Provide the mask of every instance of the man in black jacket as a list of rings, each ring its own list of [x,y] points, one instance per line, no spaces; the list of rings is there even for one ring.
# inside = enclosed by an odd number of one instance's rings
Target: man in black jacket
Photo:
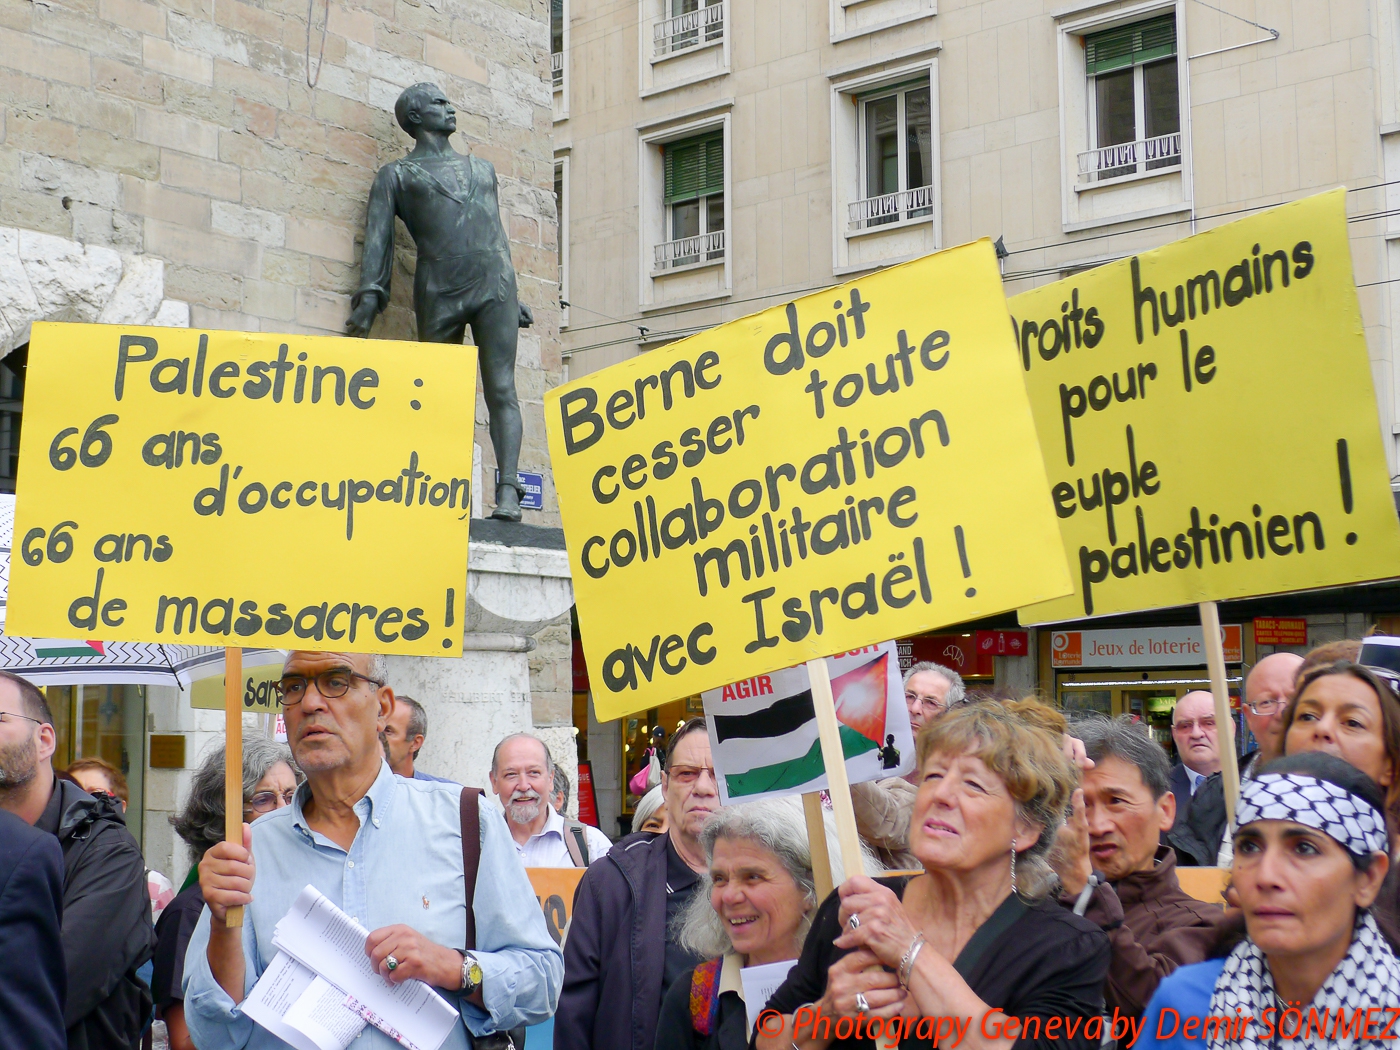
[[[52,716],[42,694],[31,684],[5,671],[0,674],[0,783],[0,808],[57,837],[63,856],[63,873],[61,941],[67,974],[67,995],[64,1019],[69,1050],[131,1050],[137,1046],[151,1007],[150,992],[135,972],[151,955],[154,943],[144,865],[139,846],[127,830],[119,806],[107,797],[95,798],[70,782],[57,780],[51,764],[56,742]]]
[[[720,806],[705,721],[696,717],[678,729],[670,742],[662,782],[670,830],[663,834],[638,833],[623,839],[587,871],[577,890],[565,951],[564,985],[554,1020],[554,1045],[557,1050],[653,1050],[662,999],[671,982],[703,960],[690,955],[675,939],[676,919],[693,895],[706,864],[698,836],[706,818]]]
[[[55,838],[33,828],[15,816],[0,809],[0,960],[7,960],[4,979],[0,981],[0,1046],[40,1050],[65,1050],[63,1011],[66,976],[59,945],[62,879],[62,854]]]

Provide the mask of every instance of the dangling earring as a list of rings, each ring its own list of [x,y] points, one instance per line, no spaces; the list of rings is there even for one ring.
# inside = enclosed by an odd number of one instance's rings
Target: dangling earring
[[[1011,868],[1010,872],[1011,880],[1011,888],[1014,895],[1017,891],[1016,862],[1017,856],[1016,841],[1013,837],[1011,845]]]

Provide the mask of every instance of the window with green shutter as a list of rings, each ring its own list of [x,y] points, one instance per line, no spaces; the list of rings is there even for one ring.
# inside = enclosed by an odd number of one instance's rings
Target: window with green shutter
[[[724,165],[722,132],[717,131],[694,138],[667,144],[663,147],[664,159],[664,183],[665,203],[669,205],[724,192],[723,169]]]
[[[1176,31],[1174,15],[1168,15],[1148,21],[1120,27],[1085,36],[1087,74],[1091,76],[1119,69],[1147,63],[1176,54]]]

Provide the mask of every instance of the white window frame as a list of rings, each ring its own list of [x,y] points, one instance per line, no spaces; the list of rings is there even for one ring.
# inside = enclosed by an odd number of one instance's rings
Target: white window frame
[[[1185,30],[1185,0],[1149,0],[1126,7],[1116,6],[1114,0],[1090,0],[1056,13],[1059,60],[1062,230],[1067,233],[1193,211],[1190,83]],[[1079,157],[1094,140],[1090,84],[1085,53],[1085,35],[1142,21],[1171,12],[1176,18],[1181,165],[1130,174],[1117,179],[1079,184]],[[1180,193],[1162,195],[1156,200],[1141,204],[1139,190],[1153,183],[1179,179]],[[1102,199],[1104,194],[1129,194],[1120,210]],[[1080,198],[1092,195],[1101,199],[1087,215]]]
[[[660,14],[652,26],[652,41],[649,60],[654,64],[710,47],[721,46],[729,30],[729,0],[715,0],[711,3],[700,0],[696,10],[675,16],[668,14],[671,4],[670,0],[660,0],[661,6]],[[673,43],[675,38],[691,32],[695,32],[695,41],[676,47]],[[663,34],[663,27],[672,25],[673,32]],[[676,28],[672,23],[683,24],[686,28]],[[661,42],[664,36],[668,42],[664,49]],[[689,28],[690,21],[695,22],[695,28]]]
[[[568,119],[569,115],[571,36],[571,0],[562,0],[562,50],[559,54],[560,74],[558,84],[554,83],[553,72],[555,57],[551,50],[551,73],[552,99],[554,119],[556,123]]]
[[[829,0],[829,41],[834,44],[931,18],[938,13],[937,0]]]
[[[1081,173],[1076,182],[1076,192],[1132,181],[1178,169],[1181,164],[1181,154],[1178,146],[1178,163],[1151,169],[1147,167],[1148,159],[1145,155],[1135,163],[1138,170],[1107,179],[1085,179]],[[1086,74],[1086,85],[1088,146],[1081,154],[1093,153],[1103,148],[1097,141],[1098,131],[1097,107],[1098,95],[1095,82],[1099,74],[1090,75]],[[1136,63],[1132,66],[1134,102],[1134,131],[1146,132],[1146,92],[1144,82],[1145,65]],[[1177,93],[1179,130],[1182,123],[1180,107],[1182,101],[1180,51],[1183,41],[1178,33],[1178,54],[1171,57],[1178,62],[1178,74]],[[1175,133],[1179,144],[1183,138],[1182,130]],[[1145,141],[1139,137],[1131,146]],[[1083,33],[1081,39],[1097,31]]]
[[[838,276],[870,266],[849,264],[850,244],[859,239],[926,225],[932,227],[932,245],[916,255],[942,248],[941,200],[942,176],[938,60],[941,44],[936,42],[875,62],[833,71],[827,75],[831,86],[831,109],[833,273]],[[864,133],[864,101],[888,89],[915,87],[913,81],[926,79],[930,90],[932,165],[932,198],[930,214],[856,229],[850,224],[850,203],[866,199],[867,160]],[[904,261],[897,257],[880,263]]]
[[[897,97],[896,120],[899,130],[897,138],[897,165],[900,187],[893,195],[913,194],[916,189],[926,190],[927,203],[897,209],[897,214],[907,211],[930,209],[930,215],[898,218],[894,222],[871,224],[867,219],[865,225],[857,227],[850,217],[851,207],[858,202],[849,202],[847,210],[848,234],[853,235],[888,230],[925,221],[931,217],[935,194],[933,180],[924,187],[911,187],[904,185],[908,176],[906,99],[909,92],[927,88],[930,93],[930,107],[933,99],[932,85],[906,83],[893,85],[854,96],[857,109],[857,147],[859,151],[860,185],[862,193],[869,193],[871,157],[869,153],[868,128],[868,105],[890,97]],[[872,197],[861,197],[861,201],[877,199]],[[930,112],[931,126],[936,117]],[[879,195],[886,198],[893,194]]]
[[[569,241],[570,201],[570,153],[556,153],[554,164],[555,171],[561,185],[561,192],[558,197],[556,242],[559,266],[560,329],[568,328],[570,309],[566,304],[569,300],[570,290]]]
[[[707,39],[706,27],[698,25],[696,42],[674,50],[668,48],[662,53],[657,52],[656,35],[659,27],[675,18],[685,18],[695,14],[697,23],[705,18],[704,0],[700,0],[699,11],[680,16],[671,16],[671,0],[638,0],[638,93],[644,98],[727,76],[731,70],[731,52],[733,0],[719,0],[720,16],[717,35]]]
[[[638,127],[639,171],[639,305],[641,310],[669,308],[687,303],[727,297],[732,294],[733,248],[729,235],[733,228],[733,189],[731,115],[733,99],[727,99],[684,118],[675,117]],[[706,259],[681,267],[657,270],[654,265],[656,245],[667,242],[670,229],[669,205],[664,201],[664,165],[663,146],[716,130],[722,130],[723,148],[725,250],[722,259]],[[673,276],[722,266],[721,290],[687,298],[658,298],[659,285]]]

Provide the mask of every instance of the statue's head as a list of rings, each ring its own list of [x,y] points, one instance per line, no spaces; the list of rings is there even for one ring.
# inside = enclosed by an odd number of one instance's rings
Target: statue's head
[[[456,130],[455,110],[447,99],[441,88],[432,83],[418,83],[404,90],[397,99],[395,106],[395,115],[398,123],[405,132],[416,139],[420,131],[426,131],[450,134]]]

